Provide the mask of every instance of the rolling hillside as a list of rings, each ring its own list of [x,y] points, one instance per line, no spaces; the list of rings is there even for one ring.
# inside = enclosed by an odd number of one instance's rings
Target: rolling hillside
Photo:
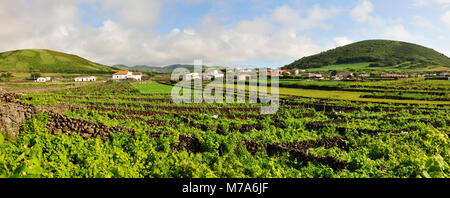
[[[283,68],[288,69],[298,68],[299,69],[315,69],[333,65],[343,65],[367,63],[364,68],[379,69],[402,69],[425,70],[435,68],[443,68],[444,70],[450,68],[450,58],[432,49],[414,44],[397,41],[383,40],[367,40],[340,47],[315,55],[303,58],[283,67]]]
[[[41,72],[64,73],[109,73],[114,72],[118,69],[92,62],[78,56],[50,50],[40,49],[28,49],[26,50],[19,50],[0,53],[0,71],[7,72]]]

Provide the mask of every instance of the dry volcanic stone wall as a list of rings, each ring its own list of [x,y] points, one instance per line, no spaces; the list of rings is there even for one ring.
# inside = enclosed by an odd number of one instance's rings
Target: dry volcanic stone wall
[[[25,103],[17,100],[21,95],[13,93],[0,94],[0,128],[1,132],[6,132],[9,136],[16,137],[19,135],[20,128],[25,122],[25,121],[33,118],[39,110],[45,111],[49,115],[46,127],[50,133],[55,134],[65,133],[70,134],[78,134],[83,137],[87,138],[92,137],[100,137],[103,139],[107,138],[111,133],[119,131],[134,133],[134,130],[122,127],[109,127],[104,124],[70,117],[57,113],[55,109],[48,111],[44,108],[34,106],[34,105]]]
[[[59,134],[63,133],[72,134],[77,134],[85,138],[95,137],[99,137],[105,140],[112,133],[120,131],[132,133],[136,132],[132,129],[121,127],[109,127],[102,123],[85,120],[77,118],[72,118],[58,113],[52,112],[48,112],[49,116],[47,127],[48,131],[53,134]]]
[[[18,135],[20,127],[22,126],[27,119],[32,119],[35,114],[35,109],[33,106],[25,105],[18,103],[3,103],[1,104],[0,105],[0,128],[1,132],[5,132],[10,136],[15,137]]]

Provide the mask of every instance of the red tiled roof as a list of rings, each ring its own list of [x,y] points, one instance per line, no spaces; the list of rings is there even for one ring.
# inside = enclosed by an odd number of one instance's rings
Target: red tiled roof
[[[116,75],[125,75],[129,73],[129,71],[120,71],[116,73],[113,74]]]

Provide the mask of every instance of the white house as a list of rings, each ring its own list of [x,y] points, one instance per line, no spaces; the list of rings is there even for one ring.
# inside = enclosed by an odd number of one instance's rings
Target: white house
[[[250,79],[250,75],[246,74],[239,74],[241,75],[237,75],[237,80],[240,81],[245,81]]]
[[[304,72],[305,74],[306,70],[302,70],[296,69],[298,70],[294,70],[294,75],[299,76],[301,76]]]
[[[434,77],[438,75],[434,73],[435,74],[423,74],[423,77]]]
[[[349,72],[338,72],[336,75],[336,77],[341,78],[345,78],[353,76],[353,73]]]
[[[360,74],[359,77],[366,78],[372,76],[369,74]]]
[[[224,74],[221,71],[217,70],[211,70],[213,71],[209,71],[203,74],[203,79],[206,80],[212,80],[213,76],[215,79],[220,78],[224,78]]]
[[[323,74],[313,73],[305,73],[301,75],[302,77],[313,78],[321,78],[325,76]]]
[[[381,77],[384,78],[409,78],[409,75],[405,74],[381,74]]]
[[[34,81],[37,82],[46,82],[51,81],[51,77],[41,77],[39,78],[38,78]]]
[[[96,81],[97,79],[97,77],[93,76],[83,76],[81,77],[76,77],[74,80],[77,82],[87,82]]]
[[[184,75],[184,80],[188,80],[201,79],[201,75],[198,73],[192,73]]]
[[[142,79],[142,73],[138,72],[132,72],[132,75],[127,78],[130,79],[134,79],[138,81],[141,81]]]
[[[142,73],[138,72],[123,71],[119,71],[119,72],[113,74],[112,80],[124,80],[133,79],[139,81],[143,80],[142,79]]]

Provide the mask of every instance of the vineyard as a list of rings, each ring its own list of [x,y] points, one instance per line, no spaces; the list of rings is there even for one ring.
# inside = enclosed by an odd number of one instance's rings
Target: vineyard
[[[417,93],[392,94],[386,93],[366,94],[367,98],[401,99],[426,101],[430,104],[356,101],[327,98],[315,98],[284,94],[281,89],[280,110],[274,115],[260,115],[260,104],[243,103],[239,104],[174,104],[170,97],[171,86],[156,83],[134,84],[128,82],[114,83],[95,83],[91,85],[60,90],[41,91],[24,94],[2,94],[0,98],[3,108],[13,107],[24,110],[19,135],[12,135],[7,131],[0,133],[0,177],[101,178],[193,178],[386,178],[447,178],[450,174],[450,121],[448,99],[448,85],[437,82],[413,81],[399,81],[398,86],[384,82],[368,84],[331,85],[341,88],[392,90]]]

